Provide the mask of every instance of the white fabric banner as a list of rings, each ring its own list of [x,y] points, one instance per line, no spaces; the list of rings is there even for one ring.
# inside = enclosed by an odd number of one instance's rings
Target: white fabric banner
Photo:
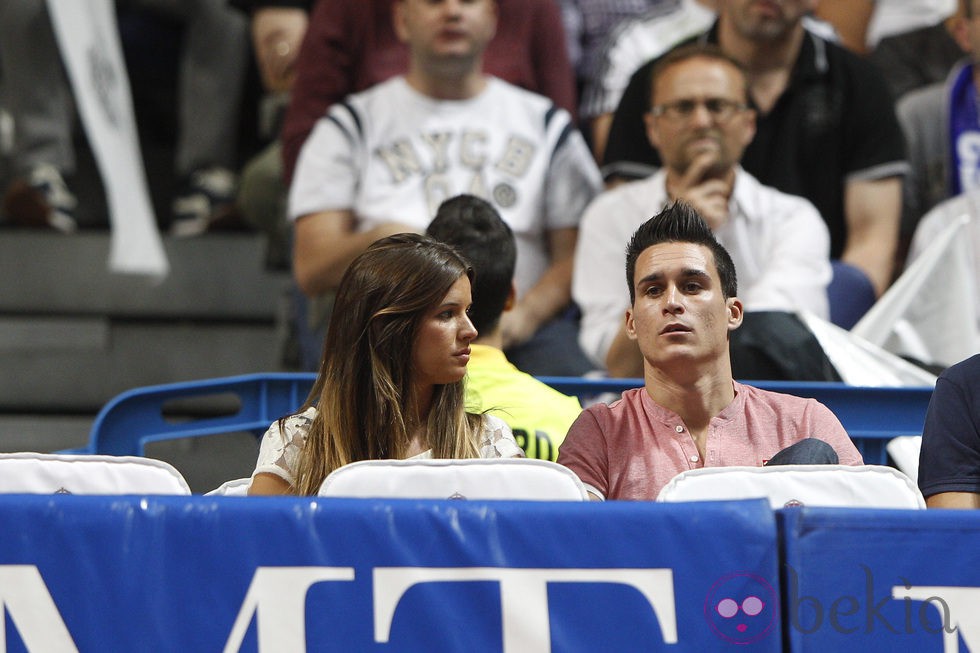
[[[936,376],[854,333],[810,313],[802,312],[799,316],[815,336],[843,381],[850,385],[865,387],[910,387],[935,386]]]
[[[978,291],[972,239],[970,235],[971,216],[963,213],[935,225],[938,229],[925,247],[897,280],[853,328],[850,333],[864,338],[895,354],[909,356],[927,363],[949,366],[980,351],[980,330],[978,326]]]
[[[127,72],[124,63],[116,20],[114,0],[46,0],[54,31],[73,90],[76,103],[106,191],[112,234],[108,266],[112,272],[150,275],[161,278],[169,272],[169,265],[155,220],[138,139]]]

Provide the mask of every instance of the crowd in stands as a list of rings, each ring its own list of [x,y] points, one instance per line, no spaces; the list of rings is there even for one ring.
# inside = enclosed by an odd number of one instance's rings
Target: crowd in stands
[[[321,372],[309,403],[266,433],[252,489],[255,493],[314,492],[327,473],[349,461],[370,458],[520,456],[557,459],[576,471],[596,498],[651,498],[678,470],[699,466],[808,461],[862,462],[840,425],[826,407],[753,390],[735,378],[839,379],[799,312],[829,321],[853,291],[828,291],[842,268],[880,298],[903,272],[917,228],[950,203],[980,192],[980,0],[185,0],[117,0],[116,7],[177,28],[173,175],[178,181],[159,225],[175,237],[200,236],[233,223],[262,232],[269,240],[269,265],[291,270],[304,317],[293,327],[318,348],[301,366]],[[2,226],[76,231],[74,177],[78,139],[72,92],[44,0],[0,4],[0,110],[5,119]],[[587,408],[540,385],[534,375],[643,377],[646,385],[615,404]],[[932,478],[936,493],[972,491]],[[940,383],[969,389],[972,377],[952,376]],[[767,425],[767,438],[757,439],[746,423]]]

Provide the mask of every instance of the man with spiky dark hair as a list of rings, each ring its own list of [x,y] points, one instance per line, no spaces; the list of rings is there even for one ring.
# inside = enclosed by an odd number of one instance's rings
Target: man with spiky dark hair
[[[612,405],[597,404],[586,409],[570,428],[557,460],[577,473],[595,499],[653,500],[674,476],[686,470],[704,467],[799,463],[827,463],[862,464],[861,457],[833,412],[815,400],[760,390],[734,381],[729,346],[729,335],[741,325],[743,317],[734,264],[699,213],[686,203],[674,203],[639,227],[631,239],[625,257],[631,304],[625,314],[626,335],[637,343],[643,357],[644,387],[628,390]]]

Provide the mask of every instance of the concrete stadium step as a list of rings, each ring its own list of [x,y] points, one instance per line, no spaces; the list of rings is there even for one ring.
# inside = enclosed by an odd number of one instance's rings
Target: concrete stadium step
[[[265,244],[261,236],[254,234],[209,234],[196,238],[182,239],[164,238],[164,247],[171,265],[171,273],[161,281],[139,276],[113,274],[107,268],[110,239],[108,232],[83,232],[68,236],[44,232],[7,229],[0,232],[0,258],[6,273],[0,277],[0,314],[57,314],[236,319],[274,319],[278,301],[288,277],[287,272],[271,273],[264,269]]]
[[[280,369],[280,347],[288,273],[264,270],[264,240],[256,234],[210,234],[194,239],[164,239],[172,273],[161,281],[110,273],[106,268],[110,235],[106,232],[85,232],[70,236],[4,229],[0,234],[0,258],[7,273],[0,278],[0,410],[7,413],[56,412],[93,413],[115,394],[136,386]]]

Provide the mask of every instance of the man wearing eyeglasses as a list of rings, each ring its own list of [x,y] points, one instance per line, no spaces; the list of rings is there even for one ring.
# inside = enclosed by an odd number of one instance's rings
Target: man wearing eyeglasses
[[[763,185],[738,165],[743,152],[755,134],[755,114],[747,104],[747,81],[740,64],[713,45],[696,44],[674,50],[662,59],[652,74],[651,108],[645,117],[647,137],[665,165],[647,179],[622,184],[599,195],[588,207],[582,220],[575,258],[572,293],[582,312],[580,344],[596,363],[605,367],[612,376],[641,376],[643,360],[635,341],[627,337],[623,317],[630,301],[622,286],[625,257],[623,247],[638,226],[665,206],[679,199],[693,206],[703,216],[717,238],[731,254],[739,274],[740,295],[747,311],[786,312],[805,310],[826,318],[829,311],[825,288],[831,277],[828,231],[817,210],[806,200]]]
[[[714,25],[692,40],[716,44],[746,67],[750,79],[752,107],[757,110],[757,135],[742,157],[742,165],[763,183],[807,198],[816,206],[831,233],[831,257],[860,270],[879,297],[892,281],[898,243],[903,177],[908,172],[903,137],[884,76],[872,63],[804,26],[804,18],[818,7],[818,0],[716,0],[718,17]],[[614,177],[636,178],[650,174],[650,167],[658,165],[656,153],[643,137],[642,114],[649,110],[649,79],[654,60],[642,65],[632,76],[616,110],[609,132],[602,170],[607,179]]]

